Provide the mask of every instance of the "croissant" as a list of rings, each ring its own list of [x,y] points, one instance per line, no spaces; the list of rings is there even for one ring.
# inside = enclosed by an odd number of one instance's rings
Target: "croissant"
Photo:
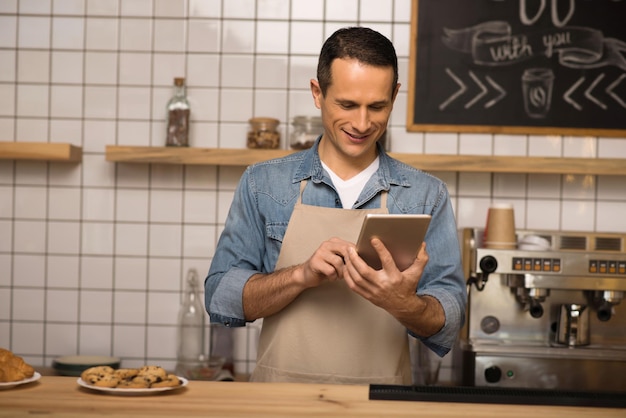
[[[10,351],[2,348],[0,348],[0,382],[13,382],[23,380],[32,377],[34,374],[34,368],[25,362],[22,357],[15,355]]]

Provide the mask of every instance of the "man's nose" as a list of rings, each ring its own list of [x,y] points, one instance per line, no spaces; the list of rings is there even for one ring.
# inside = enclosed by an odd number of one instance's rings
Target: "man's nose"
[[[369,112],[367,108],[363,108],[358,110],[358,114],[356,119],[354,122],[354,128],[362,133],[367,131],[370,127],[371,123]]]

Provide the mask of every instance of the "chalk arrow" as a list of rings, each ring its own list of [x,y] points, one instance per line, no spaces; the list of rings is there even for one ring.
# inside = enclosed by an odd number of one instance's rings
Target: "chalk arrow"
[[[465,109],[467,109],[471,107],[485,95],[488,91],[487,89],[475,75],[472,71],[469,71],[469,75],[477,85],[478,85],[481,90],[482,91],[478,94],[471,100],[465,105]]]
[[[591,101],[604,110],[608,109],[607,108],[606,104],[605,104],[591,94],[592,91],[595,87],[604,77],[604,72],[603,74],[599,75],[591,84],[587,90],[585,90],[585,97],[586,97]]]
[[[582,106],[571,98],[571,94],[585,81],[585,77],[581,77],[578,81],[571,86],[564,94],[563,96],[564,100],[578,110],[582,110]]]
[[[448,98],[448,99],[439,105],[439,110],[444,110],[449,104],[455,100],[460,96],[467,90],[467,86],[448,68],[445,69],[446,73],[459,85],[460,89]]]
[[[485,108],[490,108],[505,97],[507,93],[506,92],[501,86],[496,83],[488,76],[484,77],[494,89],[500,92],[499,96],[496,97],[491,100],[484,105]]]
[[[468,90],[468,86],[448,68],[445,69],[446,73],[460,88],[450,96],[442,103],[439,106],[439,110],[443,110],[447,107],[454,101],[464,94]],[[473,106],[489,93],[489,87],[483,82],[471,71],[468,71],[469,75],[480,90],[477,95],[464,105],[465,110]],[[503,99],[508,93],[492,79],[488,76],[485,76],[485,79],[492,88],[498,92],[498,95],[491,100],[484,104],[484,108],[489,108],[491,107]]]
[[[606,92],[617,102],[624,108],[626,108],[626,103],[614,92],[613,91],[621,82],[625,77],[626,79],[626,74],[622,74],[617,80],[612,83],[607,87]]]

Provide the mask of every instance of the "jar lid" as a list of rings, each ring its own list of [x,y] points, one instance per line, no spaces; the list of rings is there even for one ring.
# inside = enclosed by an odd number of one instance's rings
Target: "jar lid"
[[[295,124],[302,125],[322,125],[322,118],[319,116],[306,116],[300,115],[302,116],[295,116],[292,121],[292,124],[297,125]]]
[[[280,122],[279,120],[274,118],[268,117],[254,117],[249,119],[249,123],[254,124],[274,124],[278,125]]]

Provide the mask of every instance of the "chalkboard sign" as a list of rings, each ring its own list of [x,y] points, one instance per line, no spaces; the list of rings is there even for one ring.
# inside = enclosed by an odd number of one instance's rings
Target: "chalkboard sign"
[[[626,0],[413,0],[407,129],[413,131],[518,133],[626,137]]]

